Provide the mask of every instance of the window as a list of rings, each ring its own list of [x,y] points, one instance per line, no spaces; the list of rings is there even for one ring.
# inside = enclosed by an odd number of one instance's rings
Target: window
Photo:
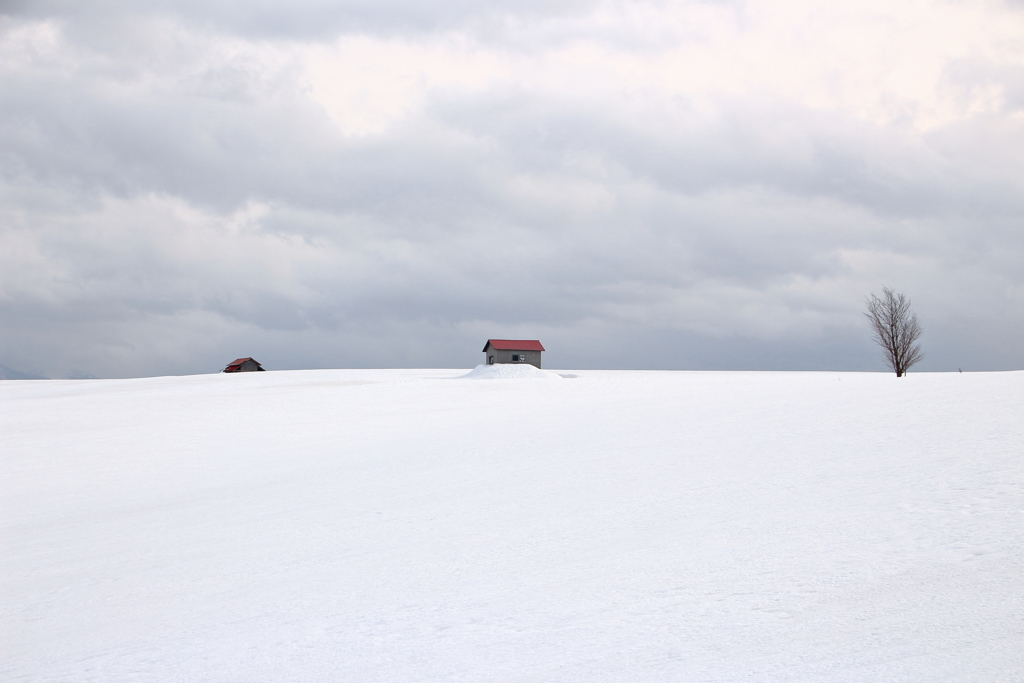
[[[526,354],[513,354],[512,357],[512,362],[526,362]]]
[[[494,356],[488,356],[487,364],[489,365],[494,364]]]

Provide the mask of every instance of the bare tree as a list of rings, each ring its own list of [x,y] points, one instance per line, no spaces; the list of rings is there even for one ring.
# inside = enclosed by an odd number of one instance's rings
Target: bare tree
[[[866,301],[867,307],[865,314],[871,326],[873,340],[883,348],[883,356],[890,368],[900,377],[904,375],[908,369],[923,358],[923,352],[916,342],[923,333],[916,316],[910,309],[910,301],[903,294],[883,286],[883,295],[880,299],[873,292]]]

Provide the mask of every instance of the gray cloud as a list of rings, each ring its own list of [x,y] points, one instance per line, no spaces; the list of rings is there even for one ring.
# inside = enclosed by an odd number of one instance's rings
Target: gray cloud
[[[8,0],[3,11],[15,16],[36,18],[57,17],[69,21],[85,36],[105,35],[118,28],[116,20],[125,22],[139,16],[168,17],[206,29],[258,38],[329,40],[339,33],[404,34],[473,27],[492,36],[508,31],[508,25],[525,21],[565,17],[587,12],[598,6],[597,0],[572,0],[556,3],[527,0],[498,3],[484,3],[467,0],[442,0],[426,3],[409,0],[346,0],[298,0],[289,3],[267,0],[240,3],[235,0],[156,0],[142,4],[125,0],[99,0],[87,6],[68,0]]]
[[[15,7],[4,26],[10,56],[0,82],[0,221],[4,250],[0,305],[5,322],[0,349],[3,365],[36,374],[121,376],[211,371],[237,355],[253,355],[274,368],[392,365],[469,366],[486,337],[540,337],[551,350],[549,362],[567,367],[786,369],[881,369],[859,317],[864,295],[885,283],[910,294],[926,327],[924,369],[1019,369],[1024,328],[1024,237],[1019,78],[1016,68],[978,56],[945,66],[937,102],[957,111],[982,108],[929,126],[816,104],[771,88],[674,94],[661,86],[564,81],[564,91],[544,85],[546,58],[529,55],[554,40],[559,61],[584,38],[587,58],[604,59],[598,49],[658,65],[660,46],[701,41],[668,28],[652,40],[653,57],[630,41],[639,30],[586,19],[600,8],[585,2],[548,14],[540,4],[500,9],[460,6],[304,5],[286,21],[278,4],[225,4],[103,5],[93,25],[74,4],[36,3]],[[416,30],[420,38],[371,48],[367,60],[412,48],[426,60],[448,58],[431,36],[463,36],[481,60],[540,60],[522,75],[509,78],[506,66],[468,87],[448,62],[396,75],[380,106],[360,120],[393,117],[370,132],[348,133],[309,75],[308,39],[324,43]],[[415,86],[432,74],[454,78],[455,85]],[[373,102],[358,89],[341,104]]]

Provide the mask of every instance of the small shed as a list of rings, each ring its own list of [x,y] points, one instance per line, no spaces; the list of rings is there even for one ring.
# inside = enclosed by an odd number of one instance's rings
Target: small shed
[[[261,364],[250,357],[245,358],[240,358],[233,361],[222,371],[226,373],[264,371]]]
[[[541,354],[545,349],[538,340],[516,340],[488,339],[483,350],[485,354],[485,361],[487,365],[500,364],[529,364],[541,369]]]

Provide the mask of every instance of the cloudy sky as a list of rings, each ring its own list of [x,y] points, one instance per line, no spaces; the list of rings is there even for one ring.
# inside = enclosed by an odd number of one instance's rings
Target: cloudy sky
[[[886,284],[909,295],[925,329],[923,371],[1024,369],[1024,6],[1019,0],[860,0],[844,3],[795,0],[620,1],[311,0],[1,1],[0,35],[0,365],[39,375],[116,377],[215,372],[237,356],[254,356],[270,369],[333,367],[472,367],[487,337],[542,339],[546,366],[563,368],[883,370],[862,315],[865,296]]]

